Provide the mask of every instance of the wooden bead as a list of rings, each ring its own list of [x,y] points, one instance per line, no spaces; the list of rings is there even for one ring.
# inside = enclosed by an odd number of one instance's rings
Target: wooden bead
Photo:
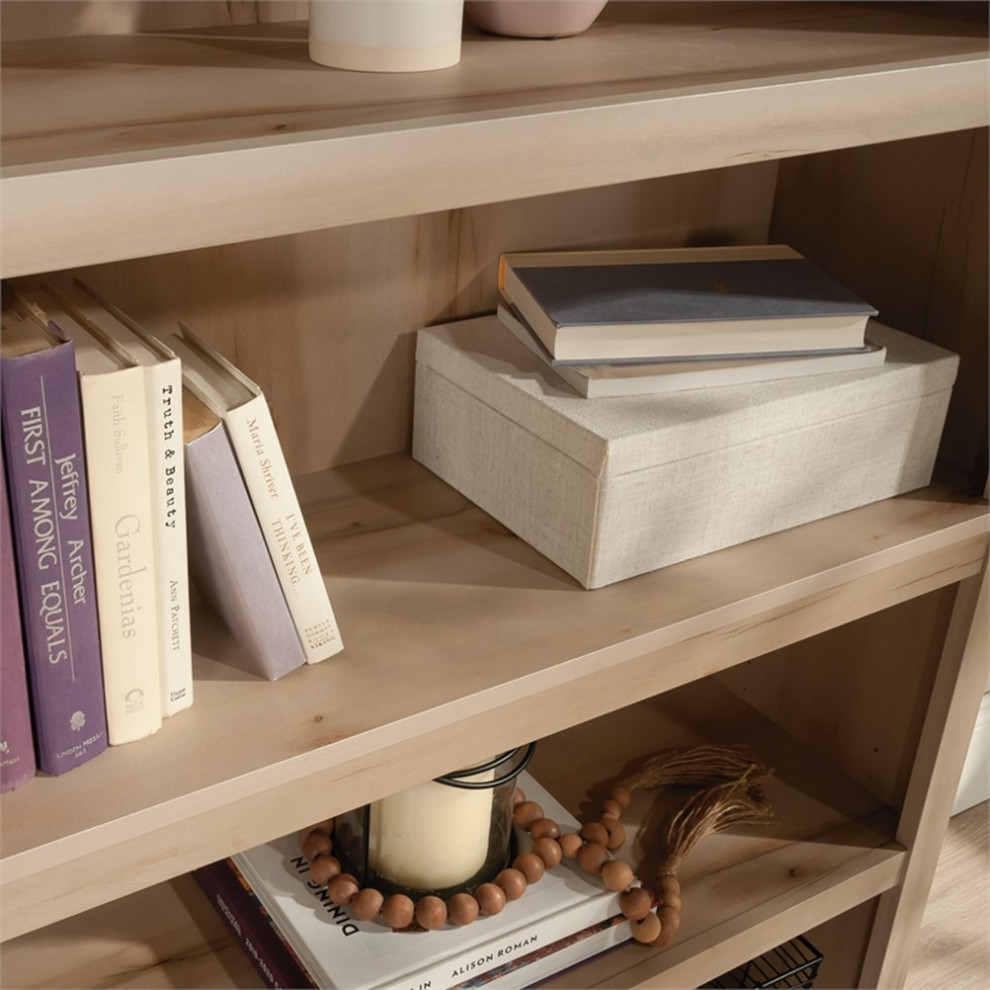
[[[475,921],[480,912],[480,907],[476,898],[468,893],[461,892],[453,895],[447,900],[447,913],[448,919],[454,926],[465,926]]]
[[[360,887],[355,877],[349,874],[340,873],[327,884],[327,894],[334,903],[341,906],[349,904],[359,891]]]
[[[680,896],[681,892],[681,886],[677,877],[672,874],[666,874],[657,878],[656,890],[662,901],[669,895],[675,895]]]
[[[538,819],[545,817],[543,809],[537,802],[526,800],[516,805],[513,810],[513,820],[516,825],[523,829],[527,829]]]
[[[608,798],[603,803],[602,807],[603,811],[603,815],[608,815],[617,819],[621,818],[621,815],[623,808],[614,798]]]
[[[513,868],[520,871],[525,877],[528,884],[532,884],[538,882],[544,875],[546,868],[544,863],[540,856],[534,852],[519,854],[512,863]]]
[[[664,927],[674,932],[679,928],[681,920],[681,915],[680,910],[668,906],[664,906],[659,909],[658,914]]]
[[[653,898],[651,893],[643,887],[635,887],[621,894],[619,902],[620,910],[625,917],[631,920],[639,920],[651,912],[653,904]]]
[[[520,788],[516,787],[513,792],[511,803],[513,807],[518,804],[526,800],[525,792]]]
[[[351,911],[359,920],[370,921],[376,918],[381,911],[385,896],[379,891],[373,888],[361,888],[350,903]]]
[[[630,922],[631,931],[634,939],[638,942],[646,944],[652,943],[660,936],[662,928],[661,922],[657,915],[651,912],[642,918]]]
[[[310,861],[309,873],[311,880],[319,886],[324,886],[341,873],[341,865],[335,857],[328,855],[320,855]]]
[[[312,862],[318,855],[329,855],[332,850],[331,840],[325,835],[319,832],[314,831],[309,833],[301,845],[301,850],[306,859]]]
[[[392,894],[384,900],[381,911],[382,917],[386,924],[395,931],[407,928],[412,924],[415,916],[415,904],[409,896],[402,894]]]
[[[665,927],[661,921],[661,927],[660,934],[653,940],[649,943],[651,946],[661,948],[670,945],[674,938],[675,930]]]
[[[475,891],[475,897],[478,902],[480,913],[486,916],[493,916],[499,914],[504,908],[507,900],[504,890],[494,883],[482,883]]]
[[[662,907],[668,907],[680,912],[682,908],[682,899],[679,894],[669,893],[662,897],[660,902]]]
[[[534,841],[532,851],[540,857],[547,869],[552,869],[559,865],[563,857],[563,852],[557,839],[549,837],[542,837]]]
[[[521,871],[510,867],[501,871],[495,878],[494,883],[504,891],[507,900],[512,901],[521,898],[524,894],[528,885],[526,877]]]
[[[605,844],[607,848],[613,851],[619,849],[624,845],[626,837],[625,827],[617,819],[611,816],[603,816],[599,823],[608,832],[608,837]]]
[[[579,835],[589,843],[596,843],[605,846],[609,838],[609,834],[606,828],[598,822],[584,824],[579,831]]]
[[[620,859],[613,859],[602,866],[600,874],[603,882],[607,889],[618,892],[626,890],[633,882],[635,878],[633,870],[629,864]]]
[[[433,895],[426,895],[417,902],[415,910],[415,920],[423,928],[427,930],[435,930],[443,926],[446,922],[448,913],[446,903],[440,897]]]
[[[567,858],[574,858],[583,846],[583,841],[577,833],[568,833],[563,835],[559,838],[558,843],[562,851],[563,856]]]
[[[604,865],[609,859],[609,854],[605,846],[598,843],[585,843],[577,853],[577,861],[581,868],[591,875],[598,875]]]
[[[624,785],[615,785],[610,792],[610,797],[618,803],[622,809],[628,808],[631,802],[631,793]]]
[[[530,826],[529,831],[530,837],[535,841],[541,838],[548,837],[555,839],[559,837],[560,833],[560,826],[552,819],[544,817],[536,819]]]

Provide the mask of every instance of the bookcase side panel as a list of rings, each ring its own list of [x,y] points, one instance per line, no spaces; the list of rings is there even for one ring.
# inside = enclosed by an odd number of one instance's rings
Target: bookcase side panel
[[[415,330],[427,325],[495,310],[497,259],[506,250],[602,246],[661,246],[703,242],[758,243],[766,240],[776,177],[776,163],[760,164],[340,228],[82,269],[82,276],[155,332],[170,333],[179,318],[242,367],[265,390],[294,475],[408,449],[410,444]]]

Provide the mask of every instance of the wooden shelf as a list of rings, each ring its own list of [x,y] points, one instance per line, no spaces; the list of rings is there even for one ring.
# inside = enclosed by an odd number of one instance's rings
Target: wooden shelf
[[[203,654],[235,658],[217,625],[197,622],[196,704],[141,745],[117,747],[63,778],[41,778],[3,798],[3,933],[12,937],[451,769],[487,752],[553,733],[979,572],[987,545],[987,507],[953,500],[937,490],[913,493],[699,558],[591,594],[421,467],[403,456],[391,456],[300,479],[298,487],[347,646],[340,657],[269,684]]]
[[[60,39],[5,45],[3,66],[4,226],[3,275],[13,276],[641,179],[825,151],[985,125],[988,120],[986,29],[980,5],[611,3],[588,33],[552,44],[467,35],[458,67],[413,77],[329,71],[307,60],[305,25]]]
[[[684,918],[674,945],[659,953],[634,944],[588,963],[578,980],[611,986],[695,986],[778,944],[781,930],[797,935],[896,886],[907,853],[894,841],[896,814],[709,678],[591,721],[541,741],[531,770],[580,817],[589,808],[589,798],[622,772],[632,758],[671,745],[689,745],[701,741],[743,743],[775,770],[767,793],[777,819],[773,825],[738,830],[702,840],[683,864]],[[186,888],[181,895],[184,908],[176,904],[176,891],[158,888],[163,914],[141,910],[148,897],[144,891],[40,933],[13,941],[5,958],[7,975],[19,986],[33,985],[84,973],[87,985],[125,985],[151,968],[174,960],[180,946],[201,946],[195,957],[197,985],[224,986],[220,962],[226,943],[208,913],[201,912],[196,892]],[[108,952],[100,959],[88,943],[110,927],[123,945],[158,945],[128,961]],[[645,878],[656,863],[655,831],[648,827],[626,852]],[[663,795],[641,790],[624,818],[631,822],[645,822],[663,806]],[[41,937],[62,950],[50,962],[51,972],[36,975],[36,943]],[[575,986],[573,971],[549,985]],[[246,968],[238,974],[237,985],[251,984]],[[573,758],[575,751],[585,754],[577,767]]]

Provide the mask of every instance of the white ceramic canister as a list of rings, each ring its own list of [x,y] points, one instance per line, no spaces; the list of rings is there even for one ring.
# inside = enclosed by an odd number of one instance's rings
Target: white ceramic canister
[[[463,23],[463,0],[311,0],[309,20],[309,55],[313,61],[327,66],[353,70],[383,72],[402,72],[432,70],[456,65],[460,58]]]

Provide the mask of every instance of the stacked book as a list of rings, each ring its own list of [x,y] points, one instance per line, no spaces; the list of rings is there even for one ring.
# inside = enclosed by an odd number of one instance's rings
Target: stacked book
[[[146,738],[193,703],[192,578],[237,639],[251,671],[270,680],[341,650],[339,631],[264,396],[249,379],[186,328],[164,340],[153,335],[84,283],[69,279],[23,280],[4,285],[2,338],[3,530],[0,559],[3,570],[3,790],[22,786],[37,773],[62,774],[113,746]]]
[[[885,349],[867,339],[868,321],[877,311],[789,247],[776,245],[729,247],[508,253],[500,257],[498,321],[582,396],[598,397],[666,392],[710,386],[747,383],[873,367],[884,363]]]
[[[565,860],[549,871],[518,900],[509,902],[498,916],[480,918],[466,927],[447,926],[433,931],[393,932],[379,922],[361,921],[328,898],[326,889],[308,879],[308,865],[293,834],[197,870],[194,876],[268,987],[313,987],[331,990],[378,990],[420,987],[447,990],[496,985],[501,990],[529,986],[631,938],[631,928],[619,909],[618,896]],[[535,780],[525,772],[518,781],[528,798],[538,801],[546,813],[568,831],[579,829],[577,821]]]

